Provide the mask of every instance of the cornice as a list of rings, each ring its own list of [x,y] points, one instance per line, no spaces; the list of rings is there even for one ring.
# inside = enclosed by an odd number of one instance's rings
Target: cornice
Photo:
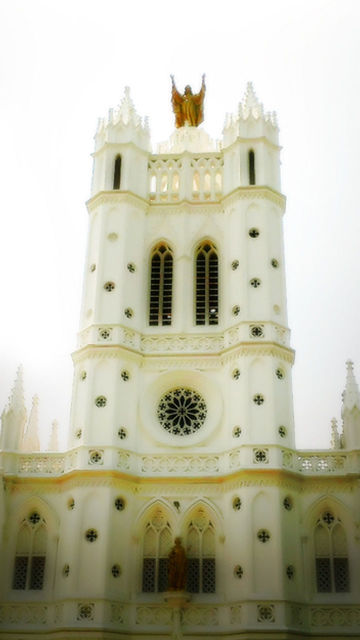
[[[95,359],[102,359],[106,358],[121,359],[125,356],[134,360],[145,368],[152,368],[157,366],[170,369],[193,367],[205,369],[214,369],[242,357],[251,357],[268,356],[279,359],[292,365],[295,359],[295,353],[293,349],[270,342],[265,342],[258,344],[248,342],[226,348],[218,353],[210,353],[206,352],[200,353],[150,353],[144,354],[134,349],[121,345],[101,345],[89,344],[72,353],[73,363],[79,363],[88,358]]]
[[[240,143],[253,144],[258,142],[262,142],[267,146],[278,151],[282,151],[282,146],[275,143],[270,140],[266,136],[252,137],[244,137],[238,136],[230,145],[222,147],[222,152],[225,153],[228,151],[230,151]]]
[[[151,151],[143,148],[135,144],[133,141],[129,140],[128,142],[115,142],[105,141],[100,147],[90,154],[94,158],[100,155],[109,148],[118,151],[120,146],[123,148],[129,148],[134,149],[141,154],[147,158],[152,156]]]
[[[100,206],[107,204],[113,205],[125,203],[138,208],[145,213],[153,214],[166,212],[169,216],[173,213],[180,213],[191,214],[195,209],[198,213],[205,214],[226,214],[225,207],[231,207],[239,200],[268,200],[277,206],[283,214],[285,210],[286,202],[285,196],[278,192],[267,186],[248,186],[244,187],[238,187],[229,193],[224,195],[215,201],[191,201],[186,199],[176,202],[158,202],[154,203],[130,191],[118,191],[108,190],[100,191],[89,199],[86,203],[89,214]]]
[[[352,493],[358,486],[358,477],[331,476],[323,477],[306,476],[281,469],[246,469],[237,471],[227,476],[217,477],[142,477],[113,470],[98,469],[84,470],[78,469],[60,477],[32,477],[6,476],[4,482],[7,491],[12,495],[16,493],[36,495],[40,495],[47,492],[61,494],[76,488],[97,487],[121,489],[125,492],[141,495],[169,496],[188,495],[198,496],[200,487],[203,494],[210,496],[227,494],[237,490],[261,487],[269,487],[284,489],[302,494],[321,493],[331,495],[339,495],[339,493]]]
[[[233,206],[236,201],[240,199],[267,199],[277,206],[283,214],[286,207],[286,198],[284,195],[268,186],[254,186],[238,187],[229,193],[223,196],[221,201],[224,206]]]
[[[149,215],[164,213],[165,210],[168,215],[181,213],[190,214],[196,210],[197,213],[204,214],[225,214],[221,201],[220,196],[219,199],[215,201],[191,201],[187,199],[183,199],[177,202],[162,202],[150,203]]]
[[[149,201],[130,191],[107,190],[109,191],[100,191],[90,198],[86,203],[87,208],[89,213],[91,213],[99,207],[105,204],[121,204],[125,203],[135,207],[146,213],[150,205]]]

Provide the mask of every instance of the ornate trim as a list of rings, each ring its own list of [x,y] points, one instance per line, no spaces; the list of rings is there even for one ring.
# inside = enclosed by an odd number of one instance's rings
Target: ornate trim
[[[145,212],[148,211],[149,206],[149,202],[145,199],[130,191],[120,191],[104,190],[98,192],[87,201],[86,204],[89,213],[91,213],[104,204],[115,204],[117,205],[125,203],[136,207]]]

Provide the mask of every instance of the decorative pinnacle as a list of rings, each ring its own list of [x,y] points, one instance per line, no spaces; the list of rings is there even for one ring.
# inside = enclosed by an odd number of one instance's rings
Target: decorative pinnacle
[[[360,411],[360,396],[358,384],[357,384],[353,369],[353,363],[351,360],[347,360],[346,365],[347,370],[346,381],[345,389],[342,395],[343,402],[342,409],[342,416],[345,409],[350,411],[356,406]]]
[[[262,106],[258,99],[254,90],[252,82],[248,82],[247,85],[245,94],[244,99],[244,106],[249,109],[253,107],[258,107]]]
[[[338,430],[338,424],[336,418],[332,418],[331,421],[331,447],[334,449],[339,449],[341,448],[341,444],[340,437]]]
[[[251,116],[257,119],[263,115],[263,105],[259,101],[255,93],[252,82],[248,82],[243,101],[239,103],[239,117],[245,120],[250,116]]]
[[[265,123],[270,123],[275,130],[279,127],[277,125],[276,112],[270,112],[264,113],[263,104],[258,99],[253,86],[252,82],[248,82],[244,96],[243,101],[239,103],[238,110],[238,120],[246,120],[250,117],[256,120],[263,119]],[[225,128],[230,127],[231,121],[226,121]]]
[[[24,436],[23,443],[23,449],[26,451],[39,451],[40,447],[38,431],[38,419],[39,397],[36,395],[34,395],[32,401],[32,406],[26,431]]]
[[[9,409],[13,409],[19,411],[26,411],[24,396],[23,371],[22,365],[19,365],[16,375],[13,387],[9,399]]]
[[[51,428],[51,433],[49,441],[48,450],[51,451],[58,451],[59,447],[58,440],[58,422],[56,419],[52,421]]]

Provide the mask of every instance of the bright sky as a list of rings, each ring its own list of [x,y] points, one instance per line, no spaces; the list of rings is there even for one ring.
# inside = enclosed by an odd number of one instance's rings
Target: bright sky
[[[220,138],[225,112],[234,112],[250,79],[266,110],[277,110],[282,147],[282,186],[288,200],[285,222],[285,238],[289,319],[296,356],[293,379],[297,443],[300,448],[328,447],[331,417],[340,418],[341,396],[345,380],[345,360],[351,358],[360,377],[359,195],[355,188],[359,184],[360,112],[360,3],[356,0],[221,0],[146,1],[96,0],[3,0],[0,6],[0,68],[2,212],[0,242],[1,291],[0,340],[0,411],[6,403],[18,363],[24,363],[27,407],[33,394],[40,394],[40,420],[45,445],[53,418],[59,419],[63,434],[67,430],[73,370],[70,355],[76,344],[88,218],[84,204],[89,195],[92,163],[90,157],[97,120],[120,101],[124,87],[129,84],[139,115],[149,115],[153,145],[169,137],[173,129],[169,73],[174,73],[179,88],[188,83],[197,91],[204,71],[208,79],[204,128],[215,138]]]

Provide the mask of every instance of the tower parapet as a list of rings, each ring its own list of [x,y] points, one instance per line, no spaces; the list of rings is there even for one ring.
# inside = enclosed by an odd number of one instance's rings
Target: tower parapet
[[[237,114],[227,114],[225,121],[223,133],[223,142],[225,147],[233,143],[237,137],[252,138],[264,137],[274,144],[278,145],[278,133],[279,131],[277,121],[276,112],[265,112],[263,105],[258,99],[255,93],[252,83],[248,82],[243,100],[239,103]]]

